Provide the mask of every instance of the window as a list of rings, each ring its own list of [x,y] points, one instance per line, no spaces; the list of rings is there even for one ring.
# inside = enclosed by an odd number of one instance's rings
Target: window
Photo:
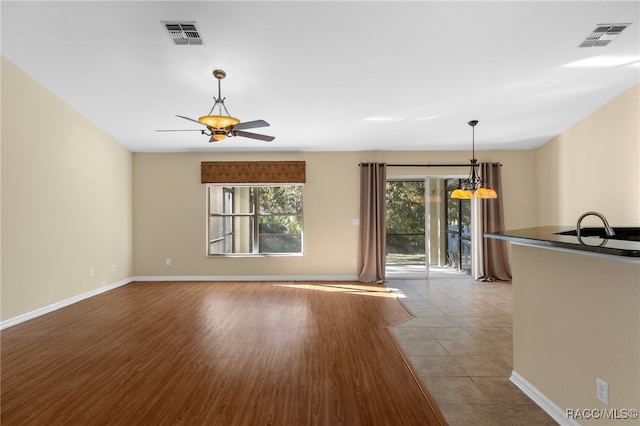
[[[208,223],[208,255],[302,254],[303,219],[302,210],[302,185],[261,186],[243,185],[238,186],[216,185],[209,185],[207,189]]]

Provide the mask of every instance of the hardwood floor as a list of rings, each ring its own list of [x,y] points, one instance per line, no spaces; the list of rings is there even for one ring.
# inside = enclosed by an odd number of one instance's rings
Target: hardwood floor
[[[133,283],[2,331],[1,421],[3,425],[107,425],[171,424],[200,425],[391,425],[444,425],[444,418],[426,390],[414,376],[388,327],[412,317],[384,286],[368,286],[355,283],[317,282],[299,283],[141,282]]]

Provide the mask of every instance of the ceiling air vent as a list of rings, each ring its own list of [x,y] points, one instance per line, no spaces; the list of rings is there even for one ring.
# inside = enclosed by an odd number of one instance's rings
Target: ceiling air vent
[[[579,47],[596,47],[605,46],[615,39],[627,26],[632,25],[629,23],[623,23],[621,24],[598,24],[596,28],[582,43]]]
[[[202,45],[203,43],[199,33],[196,27],[196,21],[190,21],[180,22],[172,21],[162,21],[163,24],[176,45]]]

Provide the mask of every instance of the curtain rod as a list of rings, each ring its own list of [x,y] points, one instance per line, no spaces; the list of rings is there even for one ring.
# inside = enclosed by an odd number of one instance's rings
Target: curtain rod
[[[441,164],[437,163],[435,164],[386,164],[387,167],[470,167],[471,163],[459,164]],[[491,163],[494,165],[502,166],[502,163]],[[359,166],[361,166],[366,163],[359,163]]]

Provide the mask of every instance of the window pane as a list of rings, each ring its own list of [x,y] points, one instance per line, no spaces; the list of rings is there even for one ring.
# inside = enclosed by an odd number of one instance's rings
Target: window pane
[[[210,225],[209,254],[250,254],[253,250],[253,218],[245,216],[225,217],[215,217],[210,217]]]
[[[234,202],[233,203],[234,197],[234,193],[233,188],[223,188],[224,194],[224,198],[222,207],[218,210],[217,211],[227,214],[233,212]]]
[[[209,241],[220,239],[224,236],[224,222],[221,217],[209,217]]]
[[[261,216],[259,222],[259,249],[260,253],[302,253],[302,216]]]
[[[232,195],[232,208],[227,211],[228,212],[238,214],[247,214],[253,212],[253,187],[236,187],[234,188],[227,188]]]
[[[224,207],[223,198],[224,200],[223,191],[224,188],[220,187],[209,187],[209,212],[223,212],[223,205]]]
[[[453,190],[461,186],[461,179],[447,179],[447,218],[448,228],[447,251],[448,261],[449,265],[454,267],[459,270],[470,272],[471,262],[470,252],[471,246],[470,228],[471,220],[471,200],[465,199],[451,199],[450,195]]]
[[[302,211],[302,186],[283,186],[279,187],[273,186],[259,187],[259,214],[300,214]]]
[[[423,179],[419,181],[387,181],[386,186],[387,191],[386,204],[386,264],[391,265],[400,265],[404,264],[425,265],[426,260],[425,253],[426,248],[425,241],[425,183]]]
[[[227,242],[232,230],[228,218],[218,217],[209,217],[209,240],[210,254],[230,253],[230,247]]]
[[[208,236],[209,255],[241,254],[302,253],[302,185],[257,187],[243,186],[210,186],[208,190],[209,227]],[[257,204],[262,206],[256,211]]]

